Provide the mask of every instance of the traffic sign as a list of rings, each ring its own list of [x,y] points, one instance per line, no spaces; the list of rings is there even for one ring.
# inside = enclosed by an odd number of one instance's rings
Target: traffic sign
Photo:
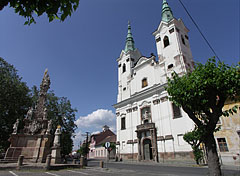
[[[109,148],[110,146],[110,142],[106,142],[105,145],[106,148]]]

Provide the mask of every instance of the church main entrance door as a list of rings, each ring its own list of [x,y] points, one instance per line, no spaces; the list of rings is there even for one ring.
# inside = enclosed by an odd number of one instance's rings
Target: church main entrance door
[[[143,142],[144,157],[144,160],[152,160],[152,149],[151,140],[149,139],[145,139]]]

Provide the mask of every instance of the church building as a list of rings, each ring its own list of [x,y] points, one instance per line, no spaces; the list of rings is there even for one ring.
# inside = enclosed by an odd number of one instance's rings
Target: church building
[[[160,24],[157,29],[153,34],[156,42],[157,54],[158,59],[152,53],[150,57],[142,56],[141,52],[135,47],[134,41],[132,36],[130,22],[128,25],[128,30],[125,49],[121,52],[120,56],[117,60],[118,64],[118,89],[117,102],[114,106],[116,110],[117,126],[117,147],[116,152],[118,156],[123,159],[146,160],[158,161],[168,159],[193,159],[192,148],[183,139],[183,135],[194,128],[194,124],[185,112],[174,104],[168,98],[168,94],[164,87],[167,86],[167,77],[171,77],[171,73],[175,72],[181,75],[193,70],[194,64],[189,42],[188,34],[189,30],[184,24],[182,20],[174,18],[172,11],[167,2],[163,0],[162,11],[162,18]]]

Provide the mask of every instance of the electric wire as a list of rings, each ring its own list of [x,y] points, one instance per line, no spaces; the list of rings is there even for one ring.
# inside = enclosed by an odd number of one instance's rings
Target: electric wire
[[[182,2],[183,1],[179,0],[180,3],[183,7],[186,12],[190,18],[191,20],[194,24],[198,30],[205,41],[214,54],[220,63],[220,60],[218,56],[213,48],[208,41],[204,35],[201,31],[199,27],[193,18],[190,14],[186,7],[185,6]]]

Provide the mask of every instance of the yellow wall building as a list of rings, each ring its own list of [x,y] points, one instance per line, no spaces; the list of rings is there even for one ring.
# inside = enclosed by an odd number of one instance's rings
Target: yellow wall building
[[[238,109],[238,112],[228,117],[221,117],[218,125],[221,125],[221,130],[215,133],[215,137],[217,145],[220,161],[222,164],[227,165],[240,165],[240,112]],[[223,110],[227,110],[237,105],[240,107],[240,102],[234,103],[236,102],[229,102],[224,106]]]

